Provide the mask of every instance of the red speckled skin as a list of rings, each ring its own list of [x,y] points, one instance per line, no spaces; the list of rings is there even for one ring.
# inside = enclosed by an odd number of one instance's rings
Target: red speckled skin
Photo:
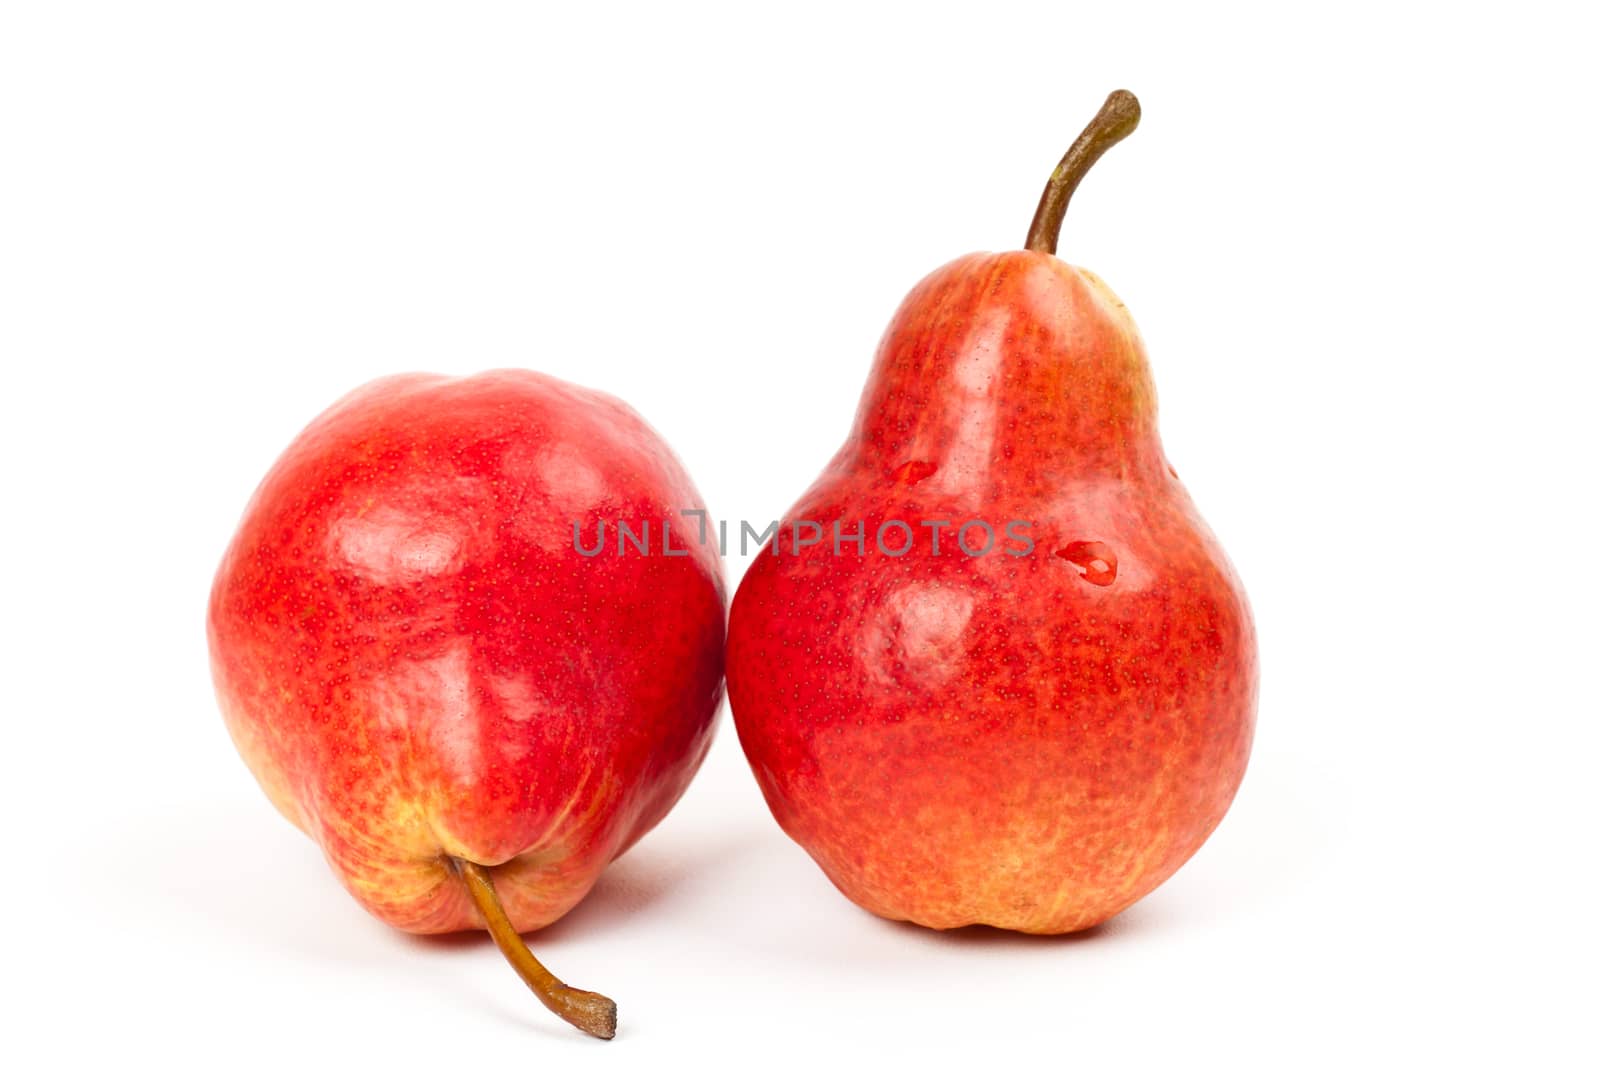
[[[683,792],[708,749],[721,689],[725,596],[718,557],[677,510],[704,506],[670,449],[629,407],[610,397],[527,371],[499,371],[461,379],[413,374],[380,379],[346,396],[299,434],[256,491],[216,576],[208,614],[213,673],[227,725],[248,765],[281,812],[321,845],[340,880],[369,911],[397,928],[427,934],[483,925],[445,857],[455,855],[489,867],[512,922],[523,931],[553,922],[580,900],[607,864],[661,819]],[[615,522],[652,527],[652,553],[615,553]],[[591,549],[601,519],[610,527],[605,552],[587,559],[573,549],[573,521]],[[673,520],[673,557],[659,552],[662,517]]]
[[[775,817],[849,897],[874,913],[941,929],[981,923],[1039,934],[1078,930],[1106,920],[1162,883],[1200,846],[1225,813],[1245,770],[1253,727],[1258,659],[1251,620],[1240,582],[1163,456],[1156,428],[1154,391],[1140,339],[1125,309],[1097,278],[1040,252],[965,256],[917,285],[888,327],[847,443],[785,519],[778,554],[755,559],[735,596],[730,622],[727,685],[740,739]],[[997,528],[994,549],[972,558],[951,544],[958,525],[979,517]],[[918,535],[913,549],[897,559],[879,552],[873,531],[898,518]],[[817,520],[829,534],[795,555],[792,521]],[[865,521],[865,556],[847,541],[835,558],[830,533],[836,519],[846,534]],[[952,519],[935,558],[924,520]],[[1023,542],[1003,536],[1009,521],[1030,521],[1031,554]],[[905,534],[893,527],[884,542],[897,552]]]

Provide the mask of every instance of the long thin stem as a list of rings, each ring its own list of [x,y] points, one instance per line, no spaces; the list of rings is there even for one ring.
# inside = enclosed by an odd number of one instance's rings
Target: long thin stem
[[[509,920],[487,870],[473,862],[452,857],[452,862],[463,881],[492,938],[513,968],[544,1005],[554,1013],[586,1033],[607,1040],[614,1038],[617,1014],[616,1003],[603,995],[571,987],[560,981],[535,958]]]
[[[1137,127],[1141,113],[1137,97],[1125,90],[1117,90],[1110,94],[1099,112],[1067,151],[1048,181],[1031,224],[1025,244],[1025,249],[1052,254],[1056,252],[1059,233],[1070,198],[1086,173],[1108,149],[1123,139]]]

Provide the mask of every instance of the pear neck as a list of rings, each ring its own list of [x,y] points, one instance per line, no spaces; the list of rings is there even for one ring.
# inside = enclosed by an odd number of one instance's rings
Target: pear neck
[[[1023,251],[968,256],[945,266],[919,284],[896,314],[881,344],[858,414],[853,440],[865,461],[905,472],[919,481],[935,477],[946,486],[1027,481],[1043,470],[1058,476],[1154,473],[1163,468],[1155,428],[1155,394],[1141,342],[1123,306],[1097,278],[1051,257]]]

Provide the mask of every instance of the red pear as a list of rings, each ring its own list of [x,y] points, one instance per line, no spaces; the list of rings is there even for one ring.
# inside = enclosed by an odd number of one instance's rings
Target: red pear
[[[873,913],[941,929],[980,923],[1040,934],[1081,930],[1106,920],[1156,888],[1195,852],[1223,817],[1246,769],[1257,693],[1257,651],[1241,582],[1166,460],[1157,432],[1155,394],[1142,343],[1126,308],[1096,276],[1053,255],[1066,202],[1089,165],[1138,123],[1138,101],[1116,92],[1052,175],[1023,251],[965,256],[932,273],[907,296],[881,343],[850,436],[743,578],[731,611],[727,672],[738,736],[775,817],[847,896]]]
[[[337,877],[367,910],[398,929],[427,934],[485,926],[541,1000],[576,1026],[606,1038],[615,1030],[615,1005],[605,997],[567,987],[540,966],[515,934],[550,924],[578,903],[606,866],[660,820],[682,794],[706,753],[721,692],[725,597],[718,556],[680,512],[704,507],[668,446],[628,407],[611,397],[530,372],[500,371],[459,379],[414,374],[380,379],[345,397],[308,426],[278,460],[253,497],[215,578],[208,619],[213,672],[227,727],[249,767],[277,808],[322,847]],[[596,538],[622,523],[649,536],[649,551],[594,550]]]

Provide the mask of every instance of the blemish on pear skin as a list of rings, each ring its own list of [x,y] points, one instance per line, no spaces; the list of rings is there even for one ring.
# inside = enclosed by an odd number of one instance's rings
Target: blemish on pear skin
[[[1073,541],[1063,548],[1056,550],[1054,554],[1074,565],[1082,578],[1098,586],[1109,586],[1115,581],[1117,574],[1117,560],[1114,552],[1106,543],[1095,541]]]
[[[937,472],[938,464],[920,460],[911,460],[900,465],[895,471],[892,477],[895,482],[906,485],[915,484],[928,478]]]

